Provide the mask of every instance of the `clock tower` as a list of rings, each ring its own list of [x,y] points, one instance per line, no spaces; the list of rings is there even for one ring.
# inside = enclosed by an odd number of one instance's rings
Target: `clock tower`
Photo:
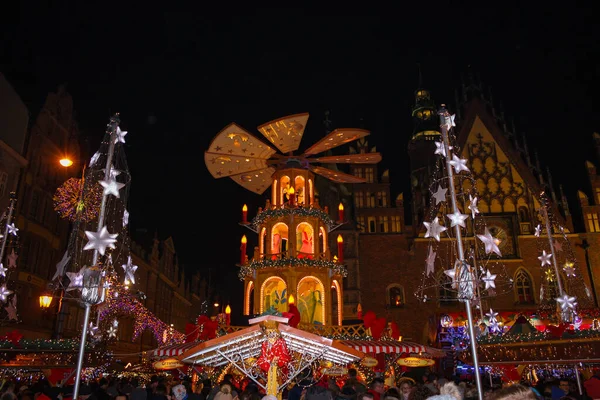
[[[417,235],[422,225],[425,213],[429,205],[431,177],[436,160],[438,156],[434,154],[436,148],[434,143],[440,136],[439,119],[436,108],[429,91],[423,88],[418,88],[415,93],[415,104],[412,110],[412,115],[414,123],[414,129],[413,134],[408,146],[408,151],[410,160],[412,205],[412,219],[413,233]]]

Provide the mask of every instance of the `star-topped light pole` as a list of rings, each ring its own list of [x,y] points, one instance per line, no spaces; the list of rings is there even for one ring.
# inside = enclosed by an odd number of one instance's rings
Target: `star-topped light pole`
[[[78,283],[82,291],[82,301],[85,306],[85,311],[80,343],[77,367],[73,392],[73,398],[78,398],[84,356],[91,309],[92,305],[99,304],[104,301],[105,288],[104,277],[105,272],[97,266],[99,255],[104,256],[107,248],[114,249],[118,234],[110,234],[105,225],[106,210],[108,198],[111,195],[120,198],[119,191],[124,185],[115,181],[119,171],[113,171],[113,160],[116,143],[125,143],[124,138],[127,132],[121,131],[119,127],[120,121],[119,113],[111,118],[106,130],[110,135],[108,146],[108,152],[104,172],[104,180],[99,182],[104,188],[102,196],[96,232],[85,231],[88,241],[83,250],[93,250],[92,265],[88,268],[84,268],[73,276],[70,286],[74,286],[73,279]],[[97,160],[96,154],[90,164],[94,164]]]
[[[464,302],[468,320],[468,325],[475,377],[478,392],[479,400],[483,399],[483,391],[480,374],[477,353],[477,348],[473,317],[471,307],[471,301],[476,297],[475,288],[478,283],[475,279],[475,274],[468,262],[465,259],[462,237],[461,226],[464,226],[464,221],[468,216],[462,214],[458,208],[456,190],[454,179],[454,169],[458,174],[462,171],[470,171],[466,165],[466,160],[462,160],[451,152],[452,151],[449,140],[448,133],[450,129],[455,126],[454,120],[454,116],[449,113],[443,104],[438,111],[440,119],[441,134],[446,163],[446,167],[452,210],[453,213],[448,215],[451,222],[451,226],[455,228],[455,236],[457,248],[457,258],[454,270],[454,280],[459,282],[459,297],[460,301]]]

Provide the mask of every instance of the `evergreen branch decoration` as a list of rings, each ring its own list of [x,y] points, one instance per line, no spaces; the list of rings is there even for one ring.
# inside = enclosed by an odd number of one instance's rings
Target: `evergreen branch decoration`
[[[253,228],[256,229],[268,219],[274,218],[285,217],[291,215],[302,217],[313,217],[321,219],[325,225],[326,225],[330,228],[335,226],[335,222],[327,213],[320,209],[312,207],[309,208],[305,207],[295,207],[293,208],[276,208],[266,209],[256,215],[256,216],[252,221]]]
[[[343,277],[347,277],[347,271],[344,265],[338,264],[332,261],[324,260],[318,260],[306,258],[287,258],[283,259],[275,259],[251,260],[248,265],[242,266],[238,275],[241,281],[246,277],[252,276],[254,270],[268,268],[279,268],[281,269],[299,267],[328,268],[332,269],[337,274]]]

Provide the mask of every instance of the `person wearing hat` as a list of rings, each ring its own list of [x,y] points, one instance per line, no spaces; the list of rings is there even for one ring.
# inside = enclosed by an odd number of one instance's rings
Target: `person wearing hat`
[[[588,397],[594,400],[600,399],[600,368],[596,368],[593,375],[583,383]]]

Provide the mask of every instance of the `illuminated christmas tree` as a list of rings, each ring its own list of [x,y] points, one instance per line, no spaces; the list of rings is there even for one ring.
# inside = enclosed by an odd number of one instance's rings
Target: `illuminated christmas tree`
[[[580,310],[582,311],[594,307],[594,300],[590,289],[584,281],[581,269],[567,236],[567,232],[558,219],[554,217],[550,201],[543,191],[540,195],[539,223],[535,228],[535,236],[540,238],[537,242],[541,270],[542,282],[538,312],[542,318],[554,323],[573,324],[576,329],[580,327],[583,320]]]
[[[468,164],[469,160],[460,157],[465,153],[459,148],[454,132],[454,117],[442,106],[439,111],[441,134],[435,144],[434,154],[438,156],[429,189],[431,194],[428,212],[424,224],[426,231],[423,238],[431,238],[421,283],[415,293],[418,298],[425,302],[432,300],[447,302],[458,301],[464,303],[468,318],[466,338],[476,338],[479,333],[478,325],[486,320],[491,332],[501,330],[492,307],[484,317],[484,301],[490,303],[495,297],[512,290],[512,282],[504,265],[500,260],[502,239],[494,236],[494,232],[487,226],[485,217],[478,209],[478,185]],[[475,340],[469,340],[473,354],[472,359],[479,391],[481,393],[479,372]],[[478,311],[478,323],[473,315],[473,309]]]

